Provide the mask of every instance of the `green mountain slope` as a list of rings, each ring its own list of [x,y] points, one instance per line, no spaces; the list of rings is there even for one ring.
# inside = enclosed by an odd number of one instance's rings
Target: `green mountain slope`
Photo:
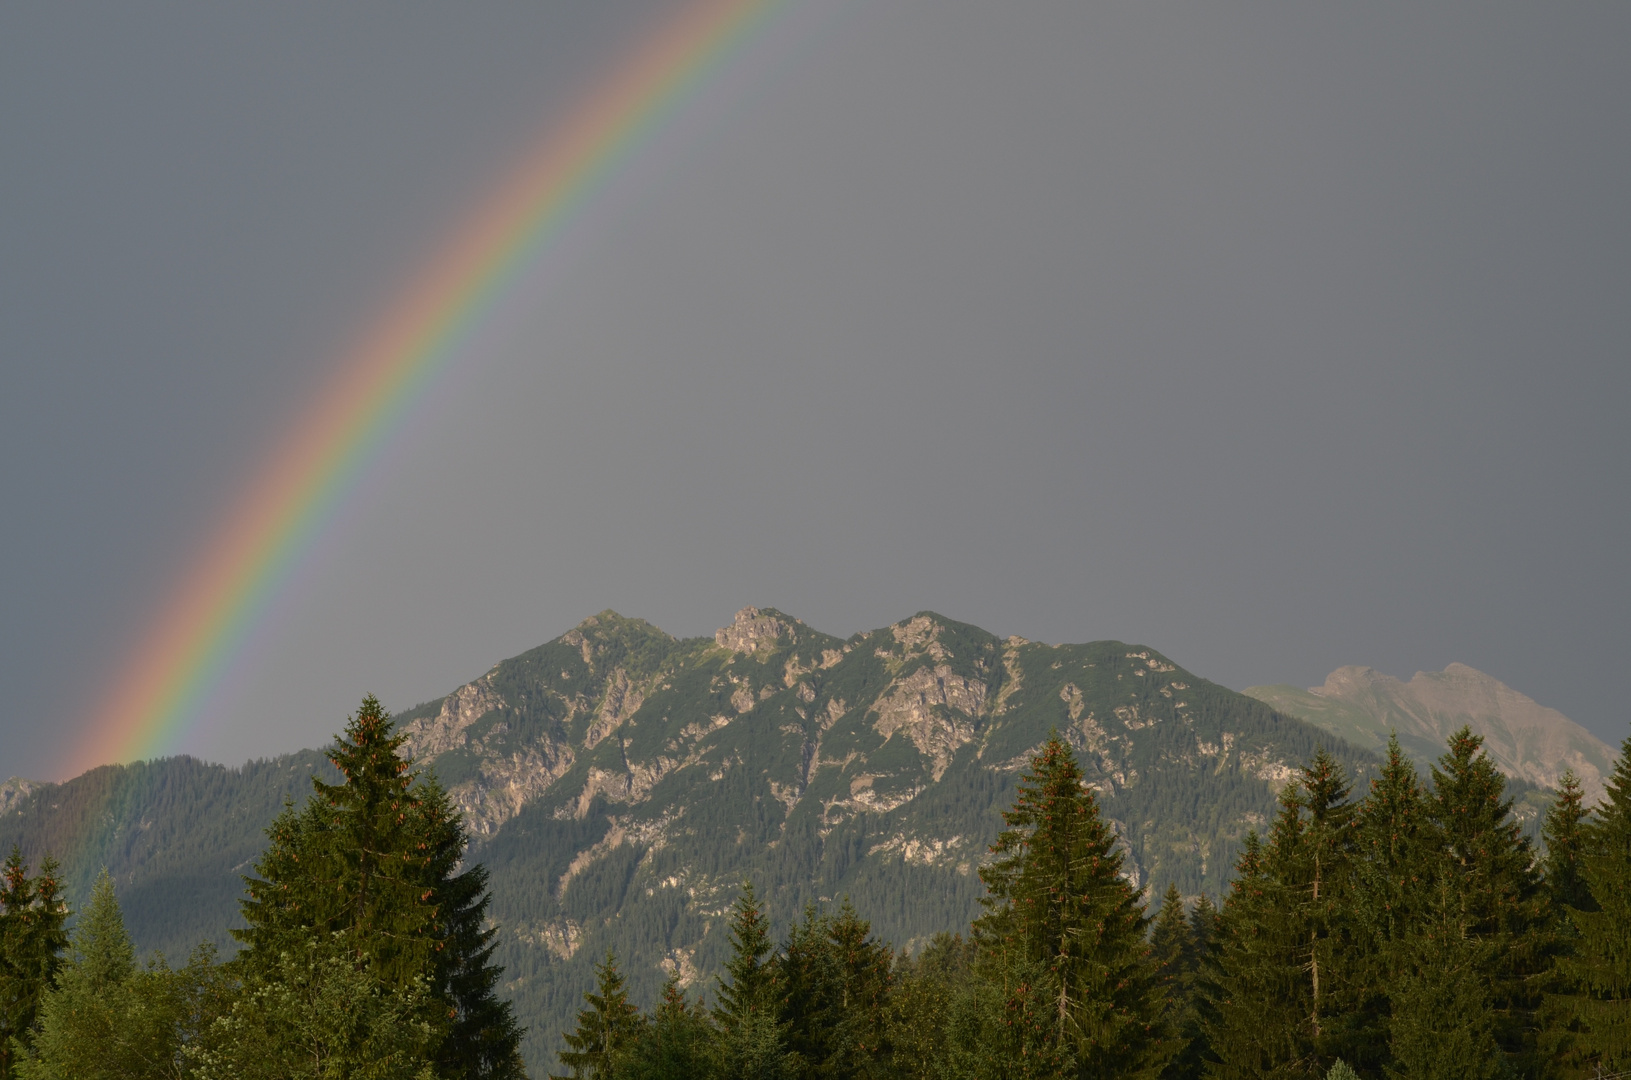
[[[1453,663],[1441,672],[1418,672],[1408,683],[1365,667],[1349,666],[1333,671],[1323,686],[1307,690],[1285,685],[1246,688],[1244,693],[1333,733],[1356,746],[1372,749],[1385,747],[1390,731],[1397,730],[1402,745],[1420,763],[1432,762],[1442,753],[1447,735],[1465,724],[1484,737],[1486,750],[1502,773],[1540,787],[1556,789],[1565,768],[1572,768],[1580,778],[1589,804],[1602,797],[1604,778],[1611,772],[1615,751],[1578,724],[1466,664]]]
[[[778,611],[747,608],[712,638],[676,639],[642,621],[604,612],[550,643],[504,662],[448,696],[400,714],[418,761],[436,772],[466,816],[476,858],[490,868],[506,989],[531,1032],[526,1049],[535,1074],[544,1074],[597,958],[616,948],[637,998],[650,999],[668,970],[705,987],[724,956],[724,915],[743,878],[752,877],[782,927],[806,905],[850,896],[882,937],[904,946],[944,929],[963,929],[978,910],[978,868],[1030,753],[1056,728],[1073,746],[1128,852],[1127,871],[1140,886],[1220,893],[1245,833],[1271,819],[1277,789],[1323,742],[1364,782],[1377,759],[1260,702],[1194,676],[1150,648],[1114,642],[1053,646],[994,635],[929,613],[845,640],[821,633]],[[115,873],[137,943],[175,953],[201,937],[219,938],[233,918],[238,875],[261,846],[260,832],[288,791],[301,798],[319,755],[309,753],[229,770],[183,759],[95,771],[66,784],[0,790],[0,844],[72,852],[70,884],[80,892],[103,862]]]

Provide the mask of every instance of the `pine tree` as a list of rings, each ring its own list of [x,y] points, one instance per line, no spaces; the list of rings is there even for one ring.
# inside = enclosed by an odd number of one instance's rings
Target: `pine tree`
[[[1349,1052],[1351,1059],[1372,1068],[1385,1059],[1391,1011],[1390,990],[1411,963],[1406,944],[1413,932],[1415,920],[1424,913],[1438,863],[1440,842],[1428,816],[1426,800],[1415,767],[1402,750],[1395,731],[1390,737],[1385,765],[1358,809],[1360,859],[1356,862],[1355,923],[1366,941],[1368,956],[1357,1004],[1356,1026],[1365,1034]]]
[[[640,1028],[628,1053],[615,1064],[614,1074],[618,1080],[711,1080],[715,1076],[713,1045],[714,1031],[706,1013],[699,1004],[688,998],[679,984],[677,976],[671,976],[664,984],[656,1011],[650,1022]]]
[[[552,1076],[550,1080],[610,1080],[620,1057],[630,1049],[640,1036],[643,1020],[638,1009],[629,1003],[623,977],[618,970],[615,955],[608,951],[605,961],[596,965],[597,989],[583,994],[590,1008],[579,1011],[576,1030],[562,1035],[569,1049],[560,1053],[560,1062],[570,1070],[569,1076]]]
[[[800,1058],[798,1076],[814,1079],[839,1050],[839,1032],[844,1020],[843,988],[838,958],[829,940],[830,919],[821,916],[812,904],[806,908],[802,921],[792,925],[777,962],[779,991],[778,1015],[786,1027],[786,1047]]]
[[[485,867],[478,865],[459,871],[467,841],[456,811],[433,780],[420,778],[400,752],[404,740],[377,699],[369,694],[328,753],[345,782],[331,785],[314,778],[314,793],[301,810],[288,806],[267,831],[270,843],[246,881],[250,895],[240,905],[247,927],[233,933],[246,947],[244,960],[251,968],[272,969],[283,954],[300,952],[309,941],[332,942],[390,991],[403,991],[423,980],[438,1008],[437,1069],[450,1080],[496,1080],[522,1077],[518,1030],[509,1008],[494,993],[500,969],[491,963],[495,929],[482,927],[489,899]]]
[[[973,942],[960,936],[940,931],[915,958],[903,952],[896,957],[888,1010],[888,1039],[891,1065],[896,1075],[913,1080],[935,1080],[952,1072],[946,1061],[954,1004],[972,986],[976,952]]]
[[[1055,734],[1034,757],[992,852],[997,857],[979,872],[990,894],[982,900],[988,911],[976,924],[976,933],[998,961],[992,971],[1004,979],[1014,1026],[1027,1048],[1046,1033],[1047,1059],[1079,1076],[1156,1076],[1174,1048],[1163,1030],[1163,999],[1146,937],[1148,922],[1136,890],[1121,876],[1122,858],[1068,747]]]
[[[1581,873],[1580,862],[1583,851],[1585,825],[1588,813],[1583,804],[1583,793],[1578,779],[1571,769],[1565,769],[1561,779],[1558,795],[1545,820],[1543,834],[1546,849],[1545,866],[1545,883],[1555,916],[1562,919],[1567,909],[1591,910],[1592,902]]]
[[[725,965],[726,973],[719,986],[713,1017],[720,1030],[721,1054],[725,1074],[745,1080],[781,1080],[792,1077],[799,1065],[786,1048],[786,1025],[782,1022],[779,1009],[780,985],[779,968],[770,939],[768,923],[750,881],[745,881],[734,908],[730,924],[731,957]]]
[[[1212,1051],[1220,1060],[1208,1064],[1213,1076],[1313,1076],[1321,1060],[1351,1052],[1358,1038],[1361,951],[1352,926],[1352,867],[1357,840],[1347,781],[1338,762],[1322,749],[1281,796],[1282,807],[1266,848],[1252,836],[1237,868],[1237,879],[1224,910],[1217,957],[1213,965],[1213,999],[1206,1028]]]
[[[1389,1040],[1391,1076],[1424,1080],[1492,1080],[1507,1075],[1507,1066],[1495,1037],[1496,1023],[1490,1004],[1489,972],[1496,946],[1469,935],[1462,902],[1450,877],[1438,876],[1420,908],[1413,913],[1411,929],[1395,946],[1396,966],[1387,985],[1392,1012]]]
[[[1585,826],[1579,872],[1590,897],[1590,907],[1573,908],[1567,914],[1576,931],[1572,955],[1562,958],[1558,964],[1575,989],[1568,1003],[1581,1030],[1576,1037],[1576,1046],[1607,1070],[1631,1069],[1631,738],[1626,739],[1594,820]]]
[[[745,881],[734,906],[729,931],[732,954],[726,965],[726,976],[721,979],[713,1015],[716,1023],[728,1033],[753,1016],[777,1016],[776,998],[778,978],[767,920],[750,881]]]
[[[1551,964],[1554,940],[1547,930],[1547,902],[1533,850],[1510,811],[1511,800],[1504,798],[1505,781],[1482,749],[1482,739],[1465,726],[1450,737],[1447,751],[1432,770],[1433,790],[1428,802],[1429,816],[1443,842],[1439,871],[1456,905],[1455,923],[1472,943],[1489,947],[1472,949],[1480,982],[1486,980],[1495,1036],[1503,1051],[1523,1069],[1535,1055],[1535,1014],[1543,988],[1540,977]],[[1443,929],[1442,918],[1428,924]],[[1394,1026],[1401,1022],[1395,1005]]]
[[[1151,949],[1167,1008],[1167,1027],[1174,1035],[1177,1047],[1174,1057],[1160,1075],[1168,1080],[1198,1076],[1201,1063],[1202,1042],[1200,1032],[1200,1019],[1194,998],[1200,954],[1191,922],[1175,884],[1170,882],[1151,930]]]
[[[42,861],[39,876],[31,876],[16,846],[0,872],[0,1080],[11,1080],[14,1062],[13,1038],[26,1047],[44,994],[54,986],[62,954],[69,941],[62,928],[68,912],[61,898],[55,861],[48,855]]]
[[[890,1051],[888,1031],[889,998],[893,988],[893,949],[873,938],[869,921],[860,918],[846,895],[836,915],[827,921],[827,946],[836,956],[840,990],[839,1001],[841,1018],[837,1034],[838,1050],[829,1064],[828,1075],[845,1078],[866,1075],[869,1063],[887,1057]]]

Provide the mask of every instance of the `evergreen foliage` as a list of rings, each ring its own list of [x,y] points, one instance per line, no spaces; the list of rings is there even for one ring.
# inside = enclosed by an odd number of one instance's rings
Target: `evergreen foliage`
[[[89,905],[80,915],[66,960],[58,973],[58,985],[45,993],[39,1005],[38,1025],[31,1043],[16,1062],[16,1074],[23,1080],[124,1080],[128,1078],[182,1077],[182,1042],[191,1016],[189,986],[194,980],[170,970],[161,960],[144,969],[138,968],[110,878],[104,871],[93,887]]]
[[[1565,1003],[1577,1027],[1573,1042],[1578,1051],[1601,1070],[1631,1070],[1631,740],[1626,739],[1594,820],[1584,827],[1579,872],[1591,902],[1567,911],[1575,931],[1572,954],[1558,964],[1572,991]]]
[[[637,1029],[635,1039],[621,1059],[614,1063],[614,1074],[618,1080],[711,1080],[715,1075],[715,1030],[701,1005],[687,996],[676,977],[670,977],[663,987],[660,999],[649,1023]]]
[[[359,966],[346,944],[313,939],[296,951],[281,953],[275,963],[258,965],[251,977],[236,993],[229,1011],[187,1045],[184,1054],[193,1080],[432,1080],[436,1075],[432,1055],[439,1032],[430,1018],[436,1011],[422,979],[389,991],[364,962]]]
[[[567,1050],[561,1052],[560,1061],[571,1071],[570,1076],[552,1077],[552,1080],[609,1080],[614,1075],[617,1063],[640,1037],[643,1020],[638,1009],[629,1002],[622,975],[618,971],[615,954],[609,953],[596,968],[598,984],[596,990],[584,994],[589,1007],[579,1012],[576,1030],[564,1035]]]
[[[491,963],[494,930],[482,926],[489,900],[484,866],[459,870],[467,842],[457,814],[434,780],[421,780],[400,752],[404,740],[377,699],[369,694],[329,753],[344,782],[333,784],[313,778],[314,793],[299,811],[289,805],[268,830],[269,845],[256,864],[241,911],[247,927],[233,934],[246,946],[243,962],[248,970],[266,976],[313,940],[331,942],[389,992],[405,993],[422,984],[439,1004],[435,1058],[439,1076],[472,1080],[520,1076],[519,1029],[495,990],[499,969]]]
[[[1067,744],[1052,736],[1033,759],[993,850],[994,860],[980,870],[990,895],[975,931],[1008,990],[1013,1029],[1021,1032],[1025,1065],[1039,1057],[1061,1075],[1132,1077],[1157,1074],[1174,1047],[1164,1037],[1162,992],[1146,939],[1147,920],[1136,890],[1120,875],[1123,859]]]
[[[1237,880],[1222,917],[1214,974],[1216,996],[1205,1031],[1217,1060],[1209,1064],[1213,1076],[1315,1076],[1322,1062],[1365,1049],[1362,1013],[1364,951],[1355,925],[1353,864],[1360,841],[1346,773],[1335,759],[1321,749],[1282,794],[1282,807],[1266,846],[1252,838],[1237,867]]]
[[[1552,963],[1553,940],[1547,932],[1547,902],[1534,851],[1511,815],[1503,778],[1481,751],[1482,739],[1465,727],[1452,734],[1446,751],[1432,771],[1433,789],[1428,801],[1428,816],[1441,838],[1436,910],[1421,921],[1425,933],[1465,937],[1466,978],[1486,987],[1494,1037],[1518,1068],[1529,1068],[1534,1054],[1534,1012],[1541,1002],[1541,976]],[[1482,1017],[1466,1016],[1467,1040],[1477,1040],[1472,1029],[1483,1022]],[[1474,992],[1470,985],[1455,992],[1462,998]]]
[[[27,1048],[43,996],[54,986],[61,954],[69,942],[63,928],[68,912],[61,896],[55,861],[48,854],[42,861],[39,874],[32,877],[16,845],[0,872],[0,1080],[9,1080],[13,1076],[14,1044]]]
[[[1554,805],[1548,810],[1543,829],[1543,838],[1546,851],[1544,877],[1554,917],[1565,919],[1567,909],[1591,910],[1593,904],[1580,867],[1584,845],[1586,824],[1589,814],[1583,803],[1583,793],[1579,782],[1572,770],[1565,769]]]
[[[768,921],[751,882],[747,880],[735,902],[729,928],[731,956],[724,966],[725,974],[720,981],[712,1017],[724,1032],[731,1033],[755,1017],[777,1017],[778,975]]]

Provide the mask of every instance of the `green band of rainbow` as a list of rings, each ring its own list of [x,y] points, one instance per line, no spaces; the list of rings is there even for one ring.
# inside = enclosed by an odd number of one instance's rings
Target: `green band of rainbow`
[[[524,161],[338,366],[338,377],[273,455],[157,619],[149,624],[79,744],[70,775],[98,764],[148,757],[168,751],[193,724],[260,619],[334,515],[372,454],[402,424],[433,378],[452,361],[472,327],[490,311],[506,285],[534,261],[619,165],[722,59],[734,51],[780,0],[698,0],[629,59]]]

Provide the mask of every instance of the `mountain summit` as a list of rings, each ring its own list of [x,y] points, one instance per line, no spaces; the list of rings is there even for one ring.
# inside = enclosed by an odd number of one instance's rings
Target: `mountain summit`
[[[1462,663],[1453,663],[1440,672],[1417,672],[1408,683],[1365,666],[1344,666],[1332,672],[1322,686],[1305,690],[1287,685],[1249,687],[1243,693],[1342,737],[1356,746],[1377,750],[1385,747],[1391,730],[1397,730],[1401,744],[1419,763],[1432,763],[1443,751],[1447,735],[1465,724],[1483,738],[1486,752],[1505,775],[1555,790],[1565,768],[1572,768],[1580,780],[1589,805],[1602,797],[1604,780],[1611,771],[1616,753],[1597,737],[1556,710],[1541,705],[1489,675]]]

